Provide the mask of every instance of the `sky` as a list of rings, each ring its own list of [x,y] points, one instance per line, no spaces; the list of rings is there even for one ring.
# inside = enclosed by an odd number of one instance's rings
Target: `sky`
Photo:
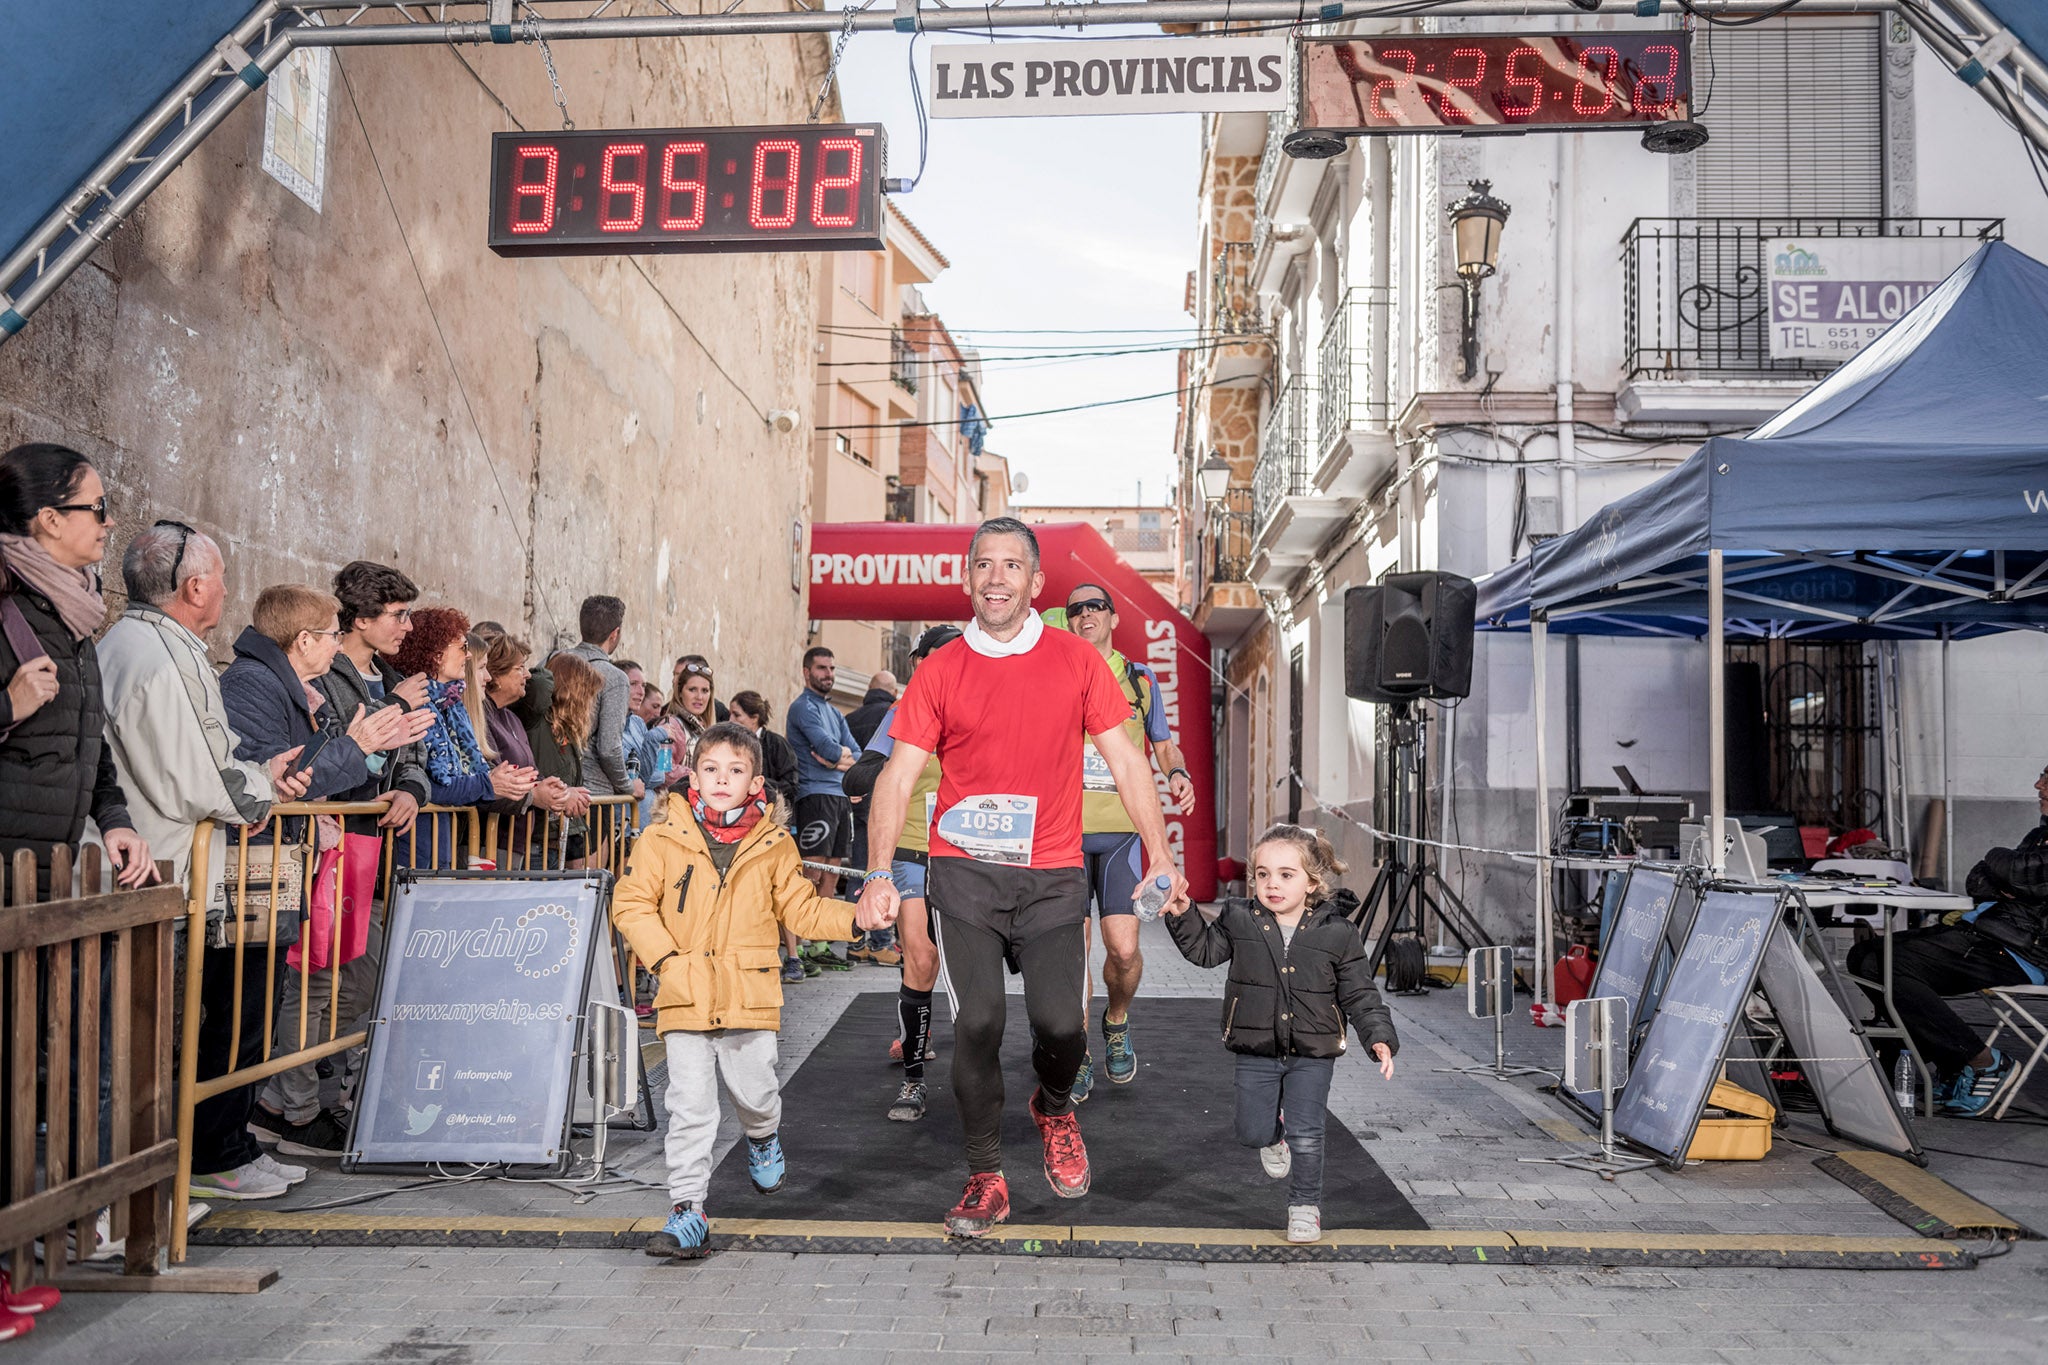
[[[1182,307],[1186,274],[1195,265],[1198,115],[931,120],[928,161],[917,189],[894,200],[951,264],[923,293],[961,343],[983,348],[986,403],[995,422],[988,445],[1029,481],[1017,503],[1040,505],[1131,504],[1163,505],[1173,477],[1174,398],[1037,418],[1007,415],[1170,391],[1176,386],[1176,352],[1194,324]],[[917,174],[919,137],[904,34],[863,32],[850,39],[839,72],[845,117],[855,121],[882,120],[888,130],[890,176]],[[1028,358],[1077,345],[1119,345],[1153,352],[1085,360]],[[917,42],[918,81],[927,84],[929,46],[988,40],[932,33]],[[1105,338],[1014,330],[1059,329],[1113,333]]]

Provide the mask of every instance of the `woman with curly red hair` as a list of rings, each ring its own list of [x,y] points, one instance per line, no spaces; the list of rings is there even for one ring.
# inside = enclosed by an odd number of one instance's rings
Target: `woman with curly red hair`
[[[430,783],[432,804],[443,806],[479,805],[495,800],[519,801],[532,792],[538,777],[535,768],[502,761],[494,765],[485,756],[464,703],[469,655],[467,643],[471,623],[461,611],[443,606],[414,609],[411,629],[391,662],[403,675],[423,674],[427,679],[428,707],[435,721],[420,742]],[[452,849],[453,837],[443,840],[438,829],[430,837],[431,844]]]

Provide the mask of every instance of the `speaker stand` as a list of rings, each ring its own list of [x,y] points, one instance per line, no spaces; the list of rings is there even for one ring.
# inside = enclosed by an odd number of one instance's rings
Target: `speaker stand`
[[[1465,951],[1489,944],[1485,932],[1469,908],[1440,875],[1433,848],[1410,840],[1425,837],[1427,824],[1418,799],[1426,722],[1405,702],[1391,703],[1389,717],[1393,738],[1388,792],[1393,834],[1406,837],[1389,840],[1390,848],[1357,912],[1356,922],[1362,934],[1369,931],[1379,910],[1385,908],[1387,920],[1370,957],[1369,973],[1381,972],[1394,935],[1407,932],[1428,943],[1426,912],[1434,912],[1438,926]]]

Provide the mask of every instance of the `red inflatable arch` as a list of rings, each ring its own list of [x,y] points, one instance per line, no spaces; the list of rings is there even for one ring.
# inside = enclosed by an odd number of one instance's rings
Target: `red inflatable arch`
[[[1169,724],[1183,752],[1197,796],[1196,813],[1167,815],[1168,836],[1197,900],[1213,899],[1216,885],[1215,771],[1209,677],[1210,648],[1205,636],[1111,548],[1096,529],[1084,522],[1036,525],[1047,583],[1035,606],[1061,605],[1074,585],[1089,581],[1109,589],[1121,619],[1114,643],[1129,659],[1149,665],[1158,677]],[[811,530],[810,618],[824,620],[966,620],[970,614],[964,583],[964,559],[974,527],[965,525],[898,523],[816,524]]]

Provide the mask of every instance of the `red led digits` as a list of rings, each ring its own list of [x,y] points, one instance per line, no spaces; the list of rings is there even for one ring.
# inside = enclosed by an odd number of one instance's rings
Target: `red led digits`
[[[750,225],[757,230],[787,229],[795,225],[798,212],[799,143],[793,140],[767,139],[757,144],[753,154],[749,219]],[[781,193],[782,210],[771,217],[764,210],[765,199],[769,193]],[[784,169],[780,176],[771,177],[767,170],[769,158],[776,155],[784,157]]]
[[[1475,47],[1460,47],[1452,50],[1450,66],[1451,74],[1446,83],[1451,88],[1474,92],[1484,83],[1488,63],[1486,51]],[[1444,122],[1471,122],[1477,106],[1476,96],[1469,105],[1454,99],[1447,90],[1439,99]],[[1457,75],[1460,62],[1470,62],[1473,68],[1467,76]]]
[[[1631,105],[1637,113],[1651,115],[1660,119],[1670,117],[1676,104],[1677,77],[1680,65],[1680,53],[1674,45],[1659,44],[1646,47],[1644,54],[1645,62],[1661,56],[1667,64],[1662,75],[1641,74],[1635,82]]]
[[[601,165],[599,211],[599,229],[605,232],[637,232],[645,222],[646,192],[644,182],[647,166],[646,147],[644,143],[609,144],[605,149]],[[631,177],[622,181],[617,174],[620,161],[630,161],[633,168]],[[630,203],[630,210],[623,216],[613,214],[614,201],[622,198]]]
[[[669,144],[664,151],[661,185],[663,194],[660,227],[666,231],[695,231],[702,228],[706,219],[707,200],[708,150],[704,142],[679,142]],[[687,214],[676,213],[676,199],[688,195],[692,207]],[[680,175],[680,164],[686,157],[694,160],[694,176]]]
[[[1412,83],[1417,67],[1417,56],[1412,50],[1393,48],[1380,48],[1377,55],[1382,62],[1391,63],[1397,60],[1405,61],[1405,71],[1384,76],[1374,82],[1369,99],[1369,106],[1373,117],[1394,119],[1405,122],[1405,116],[1398,108],[1390,110],[1383,102],[1385,95],[1403,90]]]
[[[1535,49],[1519,45],[1509,56],[1506,62],[1504,88],[1509,91],[1524,89],[1528,91],[1526,104],[1517,106],[1504,97],[1497,101],[1499,111],[1504,118],[1519,119],[1531,117],[1541,110],[1544,91],[1539,77],[1519,74],[1516,67],[1526,58],[1534,58],[1540,70],[1543,65],[1542,54]]]
[[[831,138],[819,142],[816,177],[812,194],[810,216],[813,227],[851,228],[857,224],[858,205],[857,190],[861,180],[863,152],[861,141],[854,138]],[[841,175],[828,174],[829,158],[834,152],[847,153],[847,170]],[[844,213],[828,213],[826,209],[828,191],[844,191]]]
[[[1573,89],[1572,106],[1576,114],[1590,117],[1608,113],[1616,104],[1615,84],[1620,73],[1620,54],[1612,47],[1595,45],[1583,49],[1578,60],[1578,79]],[[1597,81],[1603,101],[1596,106],[1587,102],[1588,86]],[[1591,75],[1591,66],[1597,54],[1601,58],[1602,68],[1599,78]]]
[[[541,234],[550,231],[554,225],[560,153],[556,147],[544,145],[529,145],[516,148],[514,153],[509,228],[514,234]],[[530,200],[538,200],[540,217],[525,219],[523,214]],[[529,168],[536,163],[543,167],[542,179],[536,182],[529,179]]]

